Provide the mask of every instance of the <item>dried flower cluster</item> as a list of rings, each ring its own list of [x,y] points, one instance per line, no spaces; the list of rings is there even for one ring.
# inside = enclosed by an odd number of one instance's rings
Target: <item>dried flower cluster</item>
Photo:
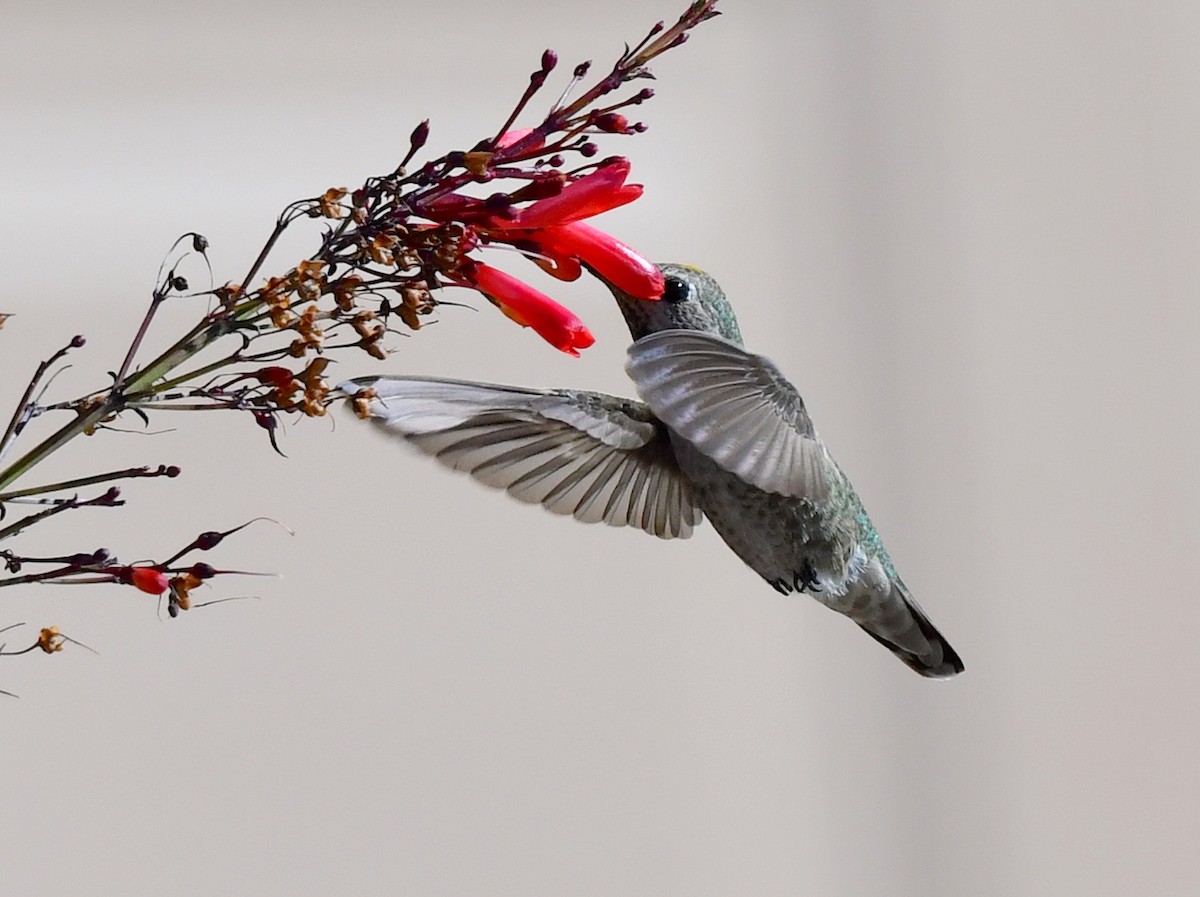
[[[286,207],[247,274],[239,281],[196,293],[178,272],[182,258],[193,253],[208,263],[206,238],[188,233],[171,250],[181,255],[164,273],[120,366],[105,387],[71,400],[43,402],[42,382],[64,356],[85,346],[77,336],[38,367],[0,439],[0,522],[18,505],[41,507],[0,528],[0,543],[68,509],[122,505],[118,480],[139,477],[175,477],[177,466],[138,467],[92,474],[67,481],[16,487],[46,457],[75,437],[106,429],[132,414],[144,421],[157,410],[235,411],[250,415],[272,440],[282,415],[323,416],[332,398],[324,374],[332,353],[360,351],[378,360],[388,357],[387,337],[399,326],[415,331],[436,310],[444,287],[455,286],[479,291],[512,320],[537,332],[554,347],[574,355],[595,341],[582,321],[543,292],[483,261],[489,244],[513,246],[555,279],[576,280],[585,268],[633,296],[654,300],[662,294],[661,274],[635,251],[587,221],[641,196],[642,186],[628,182],[630,162],[622,157],[599,158],[598,137],[644,131],[628,113],[654,95],[649,88],[621,92],[628,83],[652,77],[647,63],[686,40],[691,29],[716,14],[716,0],[698,0],[669,28],[659,22],[638,45],[626,48],[608,73],[588,85],[591,63],[577,64],[561,96],[534,127],[513,127],[557,67],[557,55],[547,49],[518,102],[492,137],[418,165],[414,161],[431,136],[427,120],[414,128],[406,154],[391,173],[370,179],[357,189],[334,188]],[[0,587],[49,582],[118,583],[167,599],[170,616],[194,606],[191,592],[222,572],[204,563],[179,564],[185,554],[213,549],[230,532],[206,532],[164,561],[124,566],[106,549],[34,558],[7,547],[0,550],[6,573]],[[139,357],[161,305],[188,296],[210,296],[209,308],[186,333],[148,362]],[[281,235],[298,220],[326,221],[314,251],[278,274],[261,276]],[[48,413],[65,413],[69,421],[9,464],[3,462],[32,419]],[[30,647],[0,654],[59,650],[68,639],[51,626]],[[89,486],[104,490],[89,498],[79,497]]]

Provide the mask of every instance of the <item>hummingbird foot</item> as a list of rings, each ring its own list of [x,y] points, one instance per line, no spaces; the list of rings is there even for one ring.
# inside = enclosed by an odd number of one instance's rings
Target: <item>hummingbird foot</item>
[[[814,566],[810,560],[806,558],[803,562],[799,573],[795,574],[794,579],[794,585],[797,591],[801,592],[818,593],[824,591],[818,583],[817,574]]]
[[[785,577],[766,580],[772,587],[782,594],[788,595],[794,592],[816,594],[824,591],[821,585],[814,567],[810,560],[805,559],[800,570],[794,573],[790,581]]]

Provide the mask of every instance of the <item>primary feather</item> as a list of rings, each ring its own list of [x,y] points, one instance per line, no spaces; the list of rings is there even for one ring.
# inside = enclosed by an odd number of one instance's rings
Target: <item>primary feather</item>
[[[439,378],[387,377],[352,380],[338,387],[350,396],[365,388],[375,392],[368,406],[372,422],[389,434],[399,436],[453,469],[465,471],[486,485],[505,490],[515,498],[582,521],[637,527],[662,538],[687,538],[703,516],[673,461],[666,433],[644,405],[597,393],[567,390],[536,390]]]

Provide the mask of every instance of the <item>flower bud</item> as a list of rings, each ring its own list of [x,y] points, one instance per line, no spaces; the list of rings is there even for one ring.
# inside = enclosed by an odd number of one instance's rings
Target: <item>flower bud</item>
[[[421,122],[415,127],[410,136],[410,144],[413,150],[417,150],[423,147],[427,141],[430,131],[430,121],[427,119]]]
[[[128,582],[136,588],[148,594],[161,595],[169,589],[169,578],[165,573],[153,567],[130,567],[127,572]]]
[[[593,123],[595,127],[602,131],[610,133],[627,133],[629,126],[628,119],[624,115],[614,112],[610,112],[598,116]]]

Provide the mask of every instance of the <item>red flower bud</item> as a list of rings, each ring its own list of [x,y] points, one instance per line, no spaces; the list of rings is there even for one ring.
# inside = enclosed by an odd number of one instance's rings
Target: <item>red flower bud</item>
[[[154,595],[161,595],[169,589],[169,578],[164,572],[152,567],[130,567],[127,572],[128,582],[138,589],[146,593]]]
[[[612,133],[628,133],[629,129],[628,119],[624,115],[615,112],[611,112],[600,115],[596,118],[594,124],[596,128],[602,131]]]
[[[477,220],[488,213],[488,209],[484,201],[477,198],[454,193],[450,193],[422,203],[422,214],[429,218],[439,221],[451,221],[472,222]]]
[[[261,384],[273,386],[278,389],[289,389],[295,376],[291,370],[280,366],[270,366],[256,370],[253,375]]]
[[[423,147],[428,139],[430,131],[430,121],[427,119],[421,122],[415,127],[410,136],[410,144],[414,151]]]

